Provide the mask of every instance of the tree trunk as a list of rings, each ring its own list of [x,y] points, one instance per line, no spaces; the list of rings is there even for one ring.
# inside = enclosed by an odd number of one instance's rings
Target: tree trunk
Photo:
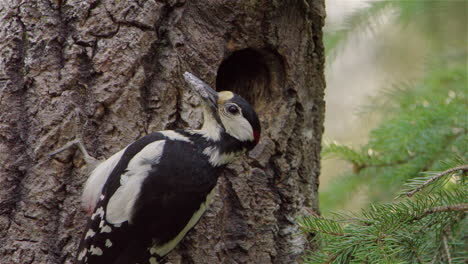
[[[295,220],[307,208],[318,210],[317,190],[318,184],[320,143],[323,130],[324,94],[322,30],[324,15],[323,0],[282,0],[234,1],[212,0],[139,0],[127,1],[105,0],[3,0],[0,7],[0,263],[72,263],[87,217],[80,205],[80,196],[88,171],[79,152],[73,148],[49,159],[47,154],[80,136],[91,155],[99,159],[104,159],[138,138],[153,131],[178,128],[198,128],[201,123],[200,100],[187,89],[182,73],[189,71],[221,90],[234,90],[252,103],[259,114],[263,128],[260,144],[250,153],[230,166],[219,180],[219,186],[215,201],[199,223],[168,258],[171,263],[295,263],[307,245],[305,238],[299,235]]]

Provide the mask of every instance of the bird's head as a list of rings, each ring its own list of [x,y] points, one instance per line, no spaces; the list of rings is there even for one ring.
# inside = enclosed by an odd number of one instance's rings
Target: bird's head
[[[203,100],[204,106],[204,122],[202,130],[206,131],[208,136],[215,140],[220,140],[223,133],[225,133],[241,142],[248,150],[253,149],[259,141],[261,130],[260,123],[257,114],[251,105],[239,95],[229,91],[223,91],[218,93],[207,84],[192,74],[185,71],[184,78],[193,90],[197,92]]]

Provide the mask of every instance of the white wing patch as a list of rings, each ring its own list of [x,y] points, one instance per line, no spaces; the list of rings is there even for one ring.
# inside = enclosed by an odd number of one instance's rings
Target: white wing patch
[[[148,172],[154,164],[158,163],[163,151],[165,143],[164,139],[149,144],[134,156],[129,162],[126,173],[122,175],[120,181],[121,185],[109,200],[106,210],[106,221],[112,224],[118,224],[130,220],[134,203],[138,197],[143,182],[148,175]]]
[[[101,163],[95,168],[86,182],[82,197],[82,203],[85,208],[88,212],[93,212],[100,196],[102,191],[102,189],[112,171],[117,164],[121,158],[126,148],[124,148],[106,160]]]

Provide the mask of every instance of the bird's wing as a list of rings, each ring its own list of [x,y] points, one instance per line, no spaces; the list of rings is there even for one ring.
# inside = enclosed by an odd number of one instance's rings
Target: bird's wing
[[[117,161],[109,175],[104,175],[106,181],[98,198],[96,206],[81,240],[77,256],[77,263],[113,263],[125,251],[127,247],[132,246],[132,242],[134,235],[128,221],[132,212],[132,208],[138,195],[140,187],[149,170],[155,165],[162,154],[167,137],[162,133],[153,133],[131,144],[118,155],[119,160]]]
[[[201,155],[202,150],[197,150],[199,145],[181,141],[167,141],[164,155],[159,161],[158,166],[152,168],[143,186],[131,220],[131,225],[135,227],[135,232],[142,236],[150,233],[153,246],[149,253],[154,255],[163,256],[173,249],[185,235],[198,221],[208,205],[216,185],[219,169],[212,167],[206,156]]]
[[[129,263],[155,263],[157,258],[166,254],[175,247],[188,231],[198,220],[206,208],[207,198],[216,184],[218,170],[213,168],[206,157],[200,154],[201,150],[189,140],[181,135],[174,132],[163,132],[163,140],[147,140],[143,143],[137,141],[126,149],[108,179],[81,242],[78,254],[78,263],[122,263],[128,259]]]

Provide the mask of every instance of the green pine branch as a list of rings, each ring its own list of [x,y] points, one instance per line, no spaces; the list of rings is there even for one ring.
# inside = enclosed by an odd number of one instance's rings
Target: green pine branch
[[[411,198],[403,198],[393,203],[375,204],[366,209],[358,216],[341,213],[332,218],[326,218],[316,215],[312,215],[299,219],[299,226],[303,232],[316,234],[312,242],[320,245],[319,250],[308,254],[304,259],[306,263],[438,263],[442,262],[459,263],[464,263],[464,250],[467,244],[464,231],[468,223],[466,216],[468,209],[468,188],[464,181],[458,181],[451,189],[445,190],[442,185],[431,192],[420,192],[422,190],[433,184],[439,179],[446,176],[466,177],[468,165],[463,165],[446,170],[437,174],[411,191]]]
[[[385,109],[385,115],[380,126],[371,131],[369,143],[359,148],[355,148],[334,142],[325,144],[322,152],[323,158],[337,158],[345,160],[353,165],[353,170],[343,175],[340,179],[333,182],[325,189],[320,191],[321,208],[335,209],[356,194],[362,186],[367,186],[369,202],[391,200],[407,180],[412,179],[416,184],[420,181],[424,180],[426,176],[420,177],[420,171],[438,171],[458,165],[468,163],[468,140],[467,129],[468,125],[466,87],[467,79],[465,64],[456,63],[447,68],[444,63],[440,68],[435,67],[422,82],[390,94],[391,107]]]
[[[468,171],[468,165],[461,165],[436,174],[435,175],[428,178],[423,178],[422,179],[426,179],[425,181],[421,183],[421,179],[421,178],[420,178],[416,180],[413,179],[409,181],[406,185],[411,188],[409,189],[411,190],[406,190],[405,192],[408,197],[411,197],[418,192],[429,185],[435,183],[433,182],[441,180],[441,178],[448,178],[449,176],[453,176],[456,172],[460,172],[465,175]]]
[[[312,215],[297,220],[303,233],[313,234],[312,243],[319,246],[319,250],[307,254],[304,258],[304,263],[467,263],[468,233],[468,189],[466,183],[468,163],[468,124],[467,111],[466,36],[456,32],[466,32],[467,24],[463,23],[468,5],[467,1],[379,1],[371,3],[369,8],[358,10],[348,20],[346,26],[325,36],[325,43],[328,59],[337,54],[338,48],[344,46],[350,36],[359,38],[370,32],[375,36],[380,16],[390,10],[396,11],[395,25],[403,30],[405,25],[411,25],[431,48],[431,64],[426,65],[426,77],[417,83],[391,83],[389,88],[370,100],[370,104],[362,108],[362,113],[382,113],[381,124],[371,132],[369,142],[359,149],[334,142],[324,144],[323,158],[339,158],[347,161],[353,165],[353,170],[347,173],[320,192],[321,208],[327,217]],[[358,213],[351,214],[339,213],[329,217],[328,210],[337,208],[354,197],[363,186],[372,205]],[[402,33],[402,40],[392,44],[406,44]],[[396,193],[400,194],[397,199],[386,203],[382,202],[392,200]],[[450,20],[454,23],[442,23]]]

